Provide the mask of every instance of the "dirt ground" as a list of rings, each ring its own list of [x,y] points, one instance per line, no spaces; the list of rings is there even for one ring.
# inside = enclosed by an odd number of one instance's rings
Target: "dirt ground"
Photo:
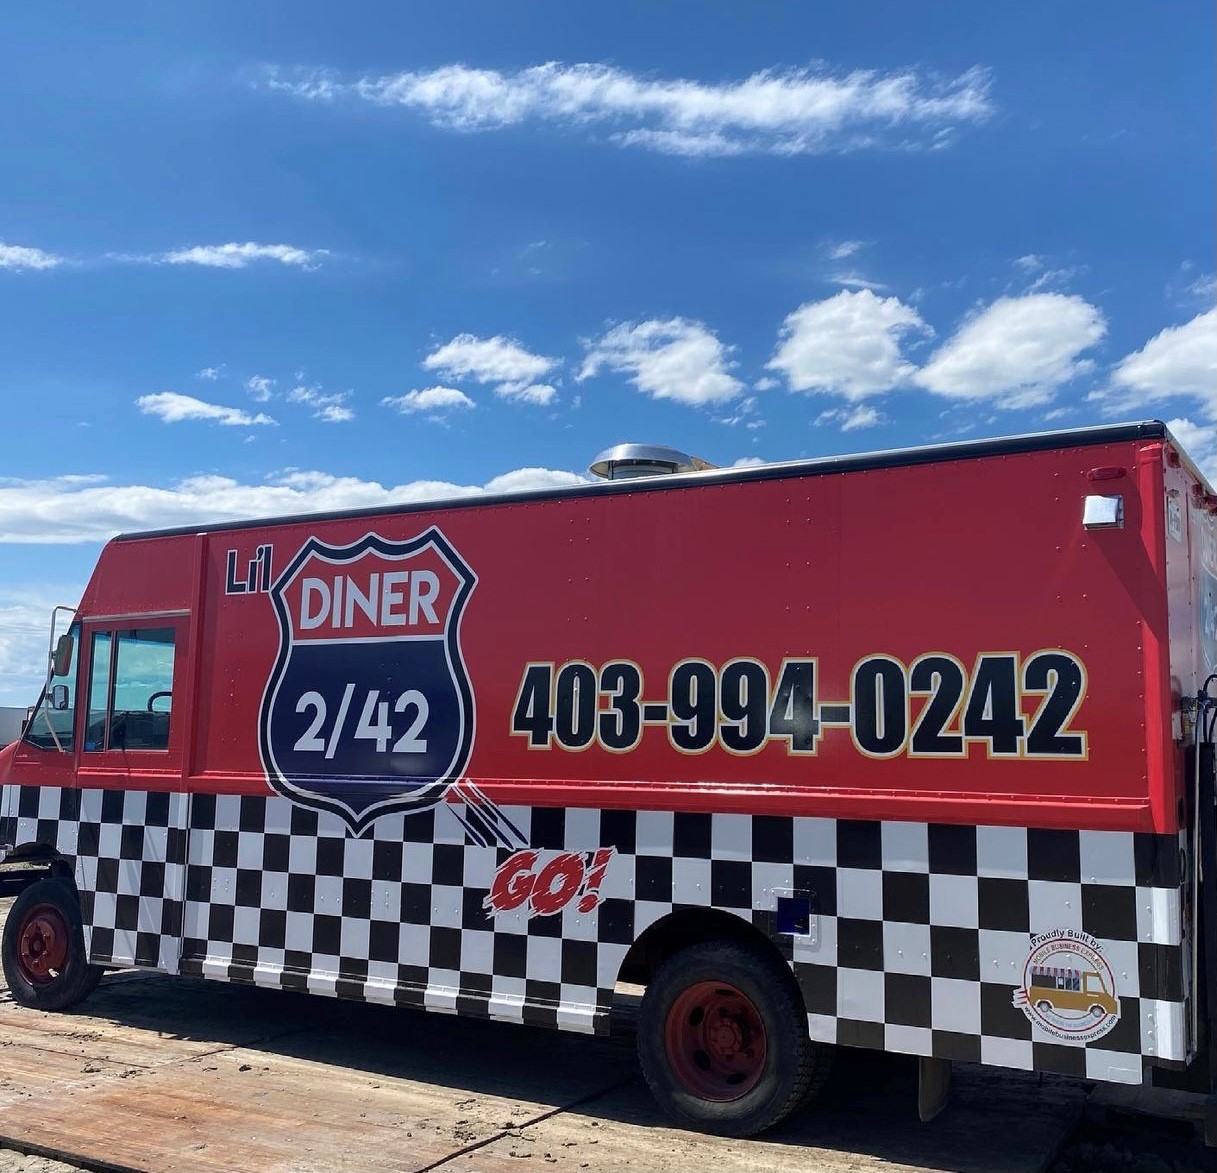
[[[1212,1152],[1203,1148],[1187,1133],[1161,1127],[1152,1123],[1141,1122],[1136,1125],[1097,1127],[1083,1126],[1051,1166],[1050,1173],[1209,1173],[1217,1167]]]
[[[51,1159],[23,1154],[9,1149],[0,1148],[0,1169],[5,1173],[70,1173],[80,1167],[65,1164]]]
[[[295,994],[131,972],[110,974],[76,1014],[45,1015],[16,1006],[0,986],[0,1173],[58,1173],[78,1167],[132,1169],[155,1173],[257,1170],[515,1171],[666,1170],[877,1172],[1043,1173],[1209,1173],[1217,1161],[1177,1129],[1155,1130],[1141,1121],[1125,1129],[1082,1123],[1086,1088],[1071,1081],[977,1068],[959,1068],[951,1106],[929,1126],[915,1120],[916,1063],[900,1057],[842,1050],[828,1088],[820,1100],[763,1138],[735,1142],[670,1128],[652,1104],[638,1073],[630,1038],[598,1039]],[[11,1146],[72,1155],[79,1164],[23,1155]],[[12,901],[0,898],[0,920]]]

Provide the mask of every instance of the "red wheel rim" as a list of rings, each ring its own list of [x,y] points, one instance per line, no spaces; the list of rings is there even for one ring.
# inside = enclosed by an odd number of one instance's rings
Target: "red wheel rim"
[[[36,906],[27,913],[18,933],[18,964],[23,977],[34,986],[47,986],[57,979],[66,967],[70,950],[70,929],[61,911],[51,903]]]
[[[722,982],[700,982],[689,987],[678,996],[670,1008],[665,1025],[665,1043],[668,1059],[674,1074],[689,1092],[707,1101],[726,1102],[738,1100],[754,1088],[764,1071],[767,1053],[767,1039],[763,1021],[754,1003],[736,987]]]

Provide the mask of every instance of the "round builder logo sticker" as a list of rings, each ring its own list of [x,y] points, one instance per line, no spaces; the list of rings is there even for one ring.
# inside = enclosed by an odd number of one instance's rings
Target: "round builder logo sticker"
[[[1115,1026],[1120,1014],[1120,1005],[1113,973],[1096,939],[1080,930],[1060,929],[1033,936],[1031,950],[1024,966],[1021,986],[1014,991],[1013,1003],[1048,1034],[1062,1041],[1085,1044],[1101,1038]]]

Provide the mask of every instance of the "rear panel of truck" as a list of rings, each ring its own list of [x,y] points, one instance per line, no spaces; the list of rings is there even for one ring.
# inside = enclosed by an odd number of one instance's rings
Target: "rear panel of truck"
[[[1207,676],[1217,671],[1217,498],[1186,463],[1169,452],[1164,475],[1170,633],[1170,658],[1173,689],[1185,695],[1194,695]]]

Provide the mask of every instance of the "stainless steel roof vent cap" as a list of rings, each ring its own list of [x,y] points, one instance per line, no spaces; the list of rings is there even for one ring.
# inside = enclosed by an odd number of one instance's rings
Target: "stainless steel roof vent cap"
[[[589,467],[589,472],[600,478],[608,480],[623,480],[701,471],[718,467],[704,460],[668,446],[624,443],[606,449],[599,454]]]

